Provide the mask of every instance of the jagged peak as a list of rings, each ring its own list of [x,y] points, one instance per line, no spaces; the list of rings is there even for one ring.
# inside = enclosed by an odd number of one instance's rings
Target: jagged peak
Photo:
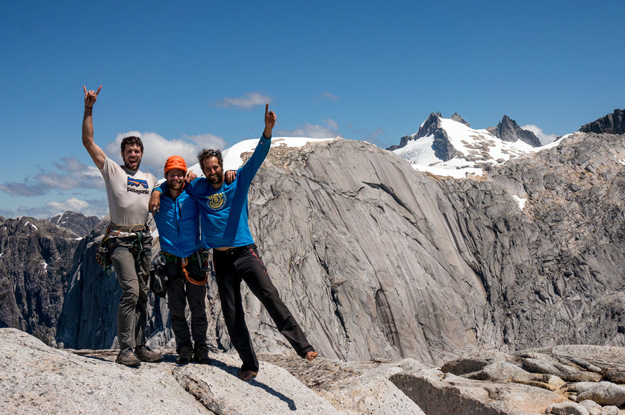
[[[589,132],[601,134],[603,133],[614,134],[625,134],[625,109],[615,109],[614,112],[609,114],[590,123],[584,125],[580,128],[580,132]]]
[[[454,113],[451,118],[453,120],[461,123],[469,127],[470,127],[470,124],[466,121],[464,120],[460,114],[456,113]]]
[[[522,129],[515,120],[511,119],[509,116],[504,114],[501,120],[496,127],[490,127],[486,129],[496,137],[504,141],[511,142],[522,141],[534,147],[540,147],[541,143],[538,137],[531,131]]]

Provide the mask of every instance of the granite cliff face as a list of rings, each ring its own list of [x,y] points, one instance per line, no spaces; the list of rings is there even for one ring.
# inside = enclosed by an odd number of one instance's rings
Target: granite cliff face
[[[282,155],[270,154],[250,195],[251,224],[271,274],[324,355],[349,360],[407,357],[434,363],[453,351],[472,346],[490,346],[511,349],[568,343],[623,344],[623,261],[625,226],[622,210],[625,150],[621,137],[578,134],[567,138],[560,146],[511,161],[488,172],[488,178],[480,180],[439,179],[413,171],[406,162],[365,143],[338,140]],[[269,337],[266,315],[261,311],[254,329]],[[521,210],[520,199],[527,200]]]
[[[45,220],[23,217],[12,219],[0,219],[0,327],[13,327],[29,332],[49,344],[55,344],[56,330],[63,303],[65,278],[72,266],[72,257],[79,243],[77,235],[69,230],[57,226]]]

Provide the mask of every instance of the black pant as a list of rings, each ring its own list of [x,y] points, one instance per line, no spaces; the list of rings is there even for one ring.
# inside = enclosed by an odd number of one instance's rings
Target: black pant
[[[280,297],[269,277],[265,267],[259,258],[255,244],[226,251],[213,250],[215,273],[224,317],[231,340],[243,363],[241,370],[247,370],[258,371],[259,366],[246,325],[240,290],[241,281],[245,281],[252,292],[261,302],[265,307],[282,335],[288,340],[299,356],[305,357],[308,352],[314,350],[307,340],[302,330]]]
[[[206,287],[205,283],[192,283],[204,281],[206,273],[201,268],[197,259],[188,263],[186,269],[192,282],[185,276],[182,268],[181,259],[177,257],[177,261],[167,262],[165,269],[171,281],[167,289],[168,302],[172,329],[175,337],[177,351],[179,354],[183,346],[193,346],[193,341],[196,347],[206,345],[206,335],[208,327],[207,316],[205,307]],[[188,302],[191,314],[191,332],[190,334],[185,314],[185,309]]]

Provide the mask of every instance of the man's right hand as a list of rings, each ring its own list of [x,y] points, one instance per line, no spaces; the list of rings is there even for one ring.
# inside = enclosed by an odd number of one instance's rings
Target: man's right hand
[[[102,88],[102,85],[100,85],[97,91],[91,90],[87,90],[85,85],[83,85],[84,92],[85,94],[84,98],[85,102],[85,108],[91,109],[95,103],[97,99],[97,97],[100,92]]]
[[[149,201],[149,210],[153,215],[160,210],[160,198],[161,192],[157,190],[154,190],[152,194]]]

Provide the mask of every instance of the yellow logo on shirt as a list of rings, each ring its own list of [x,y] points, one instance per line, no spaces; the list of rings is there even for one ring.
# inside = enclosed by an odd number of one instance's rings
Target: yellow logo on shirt
[[[217,210],[223,207],[225,202],[225,197],[224,193],[216,193],[218,194],[211,195],[207,198],[209,199],[208,203],[210,208],[214,210]]]

